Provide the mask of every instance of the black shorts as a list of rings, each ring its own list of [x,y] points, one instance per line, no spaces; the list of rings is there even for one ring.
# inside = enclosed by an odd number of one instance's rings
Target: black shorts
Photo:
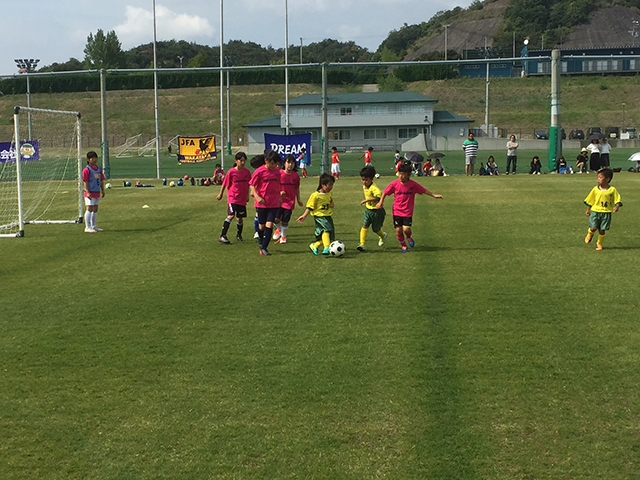
[[[283,223],[288,224],[290,221],[293,211],[292,209],[286,209],[281,207],[278,209],[277,218]]]
[[[246,205],[234,204],[229,203],[228,206],[228,216],[234,216],[238,218],[243,218],[247,217],[247,212]]]
[[[278,207],[274,208],[256,208],[258,220],[259,225],[263,225],[269,222],[274,222],[278,212],[279,208]]]
[[[394,227],[399,227],[406,226],[411,227],[412,225],[412,217],[407,217],[395,216],[394,214],[393,219]]]

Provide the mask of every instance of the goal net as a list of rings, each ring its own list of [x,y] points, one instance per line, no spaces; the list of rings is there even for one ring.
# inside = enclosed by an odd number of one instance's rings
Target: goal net
[[[22,107],[14,107],[14,133],[11,142],[2,143],[6,148],[0,148],[0,237],[20,237],[24,235],[24,225],[42,223],[78,223],[82,221],[83,207],[81,173],[83,166],[81,148],[81,127],[80,114],[75,112]]]

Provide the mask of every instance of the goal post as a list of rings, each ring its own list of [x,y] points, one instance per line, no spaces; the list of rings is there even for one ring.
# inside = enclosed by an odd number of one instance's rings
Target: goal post
[[[14,131],[10,147],[0,150],[0,237],[23,237],[25,224],[82,223],[83,217],[82,176],[82,143],[81,114],[77,112],[17,106],[14,109]]]

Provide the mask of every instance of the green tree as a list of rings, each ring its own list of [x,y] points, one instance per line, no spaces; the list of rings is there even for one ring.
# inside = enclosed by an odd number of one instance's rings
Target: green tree
[[[86,68],[93,69],[98,69],[121,68],[125,67],[125,57],[121,47],[121,44],[115,32],[111,31],[105,35],[102,29],[99,29],[95,35],[89,34],[86,45],[84,50],[85,56],[84,60]]]

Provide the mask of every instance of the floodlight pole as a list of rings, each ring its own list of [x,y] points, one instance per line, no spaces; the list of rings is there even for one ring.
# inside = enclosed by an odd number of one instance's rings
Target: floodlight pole
[[[161,179],[160,162],[160,146],[159,111],[158,91],[157,62],[157,56],[156,47],[157,39],[156,16],[156,2],[153,0],[153,52],[154,74],[154,101],[155,123],[156,145],[157,178]]]
[[[224,167],[224,146],[225,141],[224,122],[224,77],[223,64],[224,66],[223,45],[224,38],[223,31],[223,0],[220,0],[220,46],[219,53],[220,75],[219,79],[220,87],[220,156],[221,154],[220,162],[223,169]]]
[[[285,47],[284,51],[285,71],[285,134],[289,136],[289,80],[288,57],[288,46],[289,42],[288,37],[288,0],[285,0]]]
[[[102,144],[101,142],[102,150],[102,159],[103,171],[106,179],[110,179],[110,168],[109,147],[107,130],[106,93],[106,71],[102,69],[100,70],[101,108],[101,128]]]
[[[550,170],[555,170],[556,161],[562,154],[562,143],[560,113],[560,49],[554,49],[551,53],[551,114],[549,134],[549,145],[548,166]]]
[[[19,73],[26,73],[26,85],[27,107],[31,108],[30,87],[30,78],[29,74],[36,68],[40,60],[38,59],[16,59],[14,60],[17,65],[19,69]],[[31,113],[29,109],[28,113],[28,131],[29,139],[27,140],[32,140],[32,126]]]

